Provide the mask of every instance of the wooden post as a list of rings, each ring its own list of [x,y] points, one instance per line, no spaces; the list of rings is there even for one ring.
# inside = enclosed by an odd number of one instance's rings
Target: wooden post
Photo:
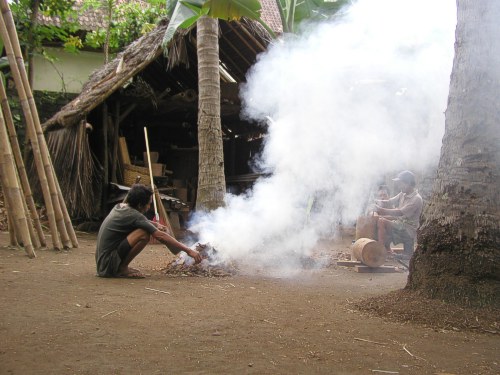
[[[118,155],[118,143],[119,139],[120,113],[120,102],[118,101],[115,106],[115,118],[113,130],[113,138],[112,159],[112,163],[111,178],[112,182],[117,183],[117,177]]]
[[[30,211],[38,237],[41,246],[46,247],[46,241],[36,208],[23,159],[20,148],[12,116],[8,102],[5,87],[4,89],[3,80],[0,80],[0,103],[10,140],[11,147],[14,155],[21,183],[22,188],[24,192],[26,201]]]
[[[22,242],[24,248],[28,256],[32,258],[36,256],[34,250],[31,240],[30,232],[28,226],[28,220],[25,214],[21,189],[20,188],[14,160],[7,133],[2,112],[0,110],[0,163],[2,166],[2,184],[4,189],[4,193],[9,201],[9,208],[11,208],[12,217],[16,232],[19,236]]]

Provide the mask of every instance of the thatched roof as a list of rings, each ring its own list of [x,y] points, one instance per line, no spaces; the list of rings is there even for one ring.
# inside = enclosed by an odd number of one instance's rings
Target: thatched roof
[[[42,125],[45,132],[63,127],[75,125],[85,118],[91,111],[101,104],[117,90],[124,87],[142,71],[156,61],[157,68],[151,67],[144,75],[150,77],[144,79],[161,93],[166,87],[154,87],[157,81],[170,82],[173,91],[169,95],[174,95],[189,89],[197,91],[196,51],[194,38],[186,37],[177,39],[179,43],[183,43],[188,55],[171,57],[180,51],[174,47],[170,50],[168,59],[162,56],[162,40],[169,22],[165,20],[158,25],[156,29],[137,40],[130,45],[113,60],[91,75],[88,82],[84,86],[79,96],[65,106],[56,114]],[[246,20],[239,22],[220,22],[221,37],[219,45],[221,63],[237,83],[245,81],[245,76],[248,69],[256,60],[256,56],[265,50],[271,39],[262,27],[255,22]],[[274,0],[265,0],[263,4],[263,14],[275,28],[278,23],[275,17],[279,17]],[[185,71],[171,70],[172,60],[186,60]]]
[[[114,92],[125,84],[130,79],[161,55],[163,50],[161,44],[164,35],[168,25],[168,22],[162,22],[156,29],[137,40],[130,45],[113,60],[91,75],[90,79],[84,86],[79,96],[65,106],[49,120],[43,124],[44,132],[55,128],[74,125],[84,118],[87,114],[101,103]]]

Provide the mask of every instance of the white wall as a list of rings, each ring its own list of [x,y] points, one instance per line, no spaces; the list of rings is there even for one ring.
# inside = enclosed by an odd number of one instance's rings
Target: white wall
[[[47,53],[56,60],[50,62],[41,56],[35,56],[34,61],[34,76],[33,89],[39,91],[48,91],[59,92],[64,91],[68,93],[80,93],[82,86],[88,79],[90,74],[95,70],[103,66],[104,62],[103,53],[81,51],[78,53],[69,53],[57,48],[46,48]]]

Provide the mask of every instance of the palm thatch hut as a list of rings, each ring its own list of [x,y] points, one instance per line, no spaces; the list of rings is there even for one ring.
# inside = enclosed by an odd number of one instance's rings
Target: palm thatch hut
[[[155,183],[165,195],[177,197],[175,207],[185,211],[194,204],[198,165],[197,144],[197,63],[195,31],[191,30],[178,37],[165,57],[161,45],[168,23],[166,19],[153,31],[134,42],[113,60],[92,74],[79,95],[43,124],[53,161],[69,211],[73,218],[87,219],[99,217],[106,213],[110,202],[108,186],[131,185],[127,172],[132,168],[136,176],[142,174],[135,169],[145,165],[145,140],[143,128],[148,128],[150,150],[157,154],[156,167],[160,167]],[[238,86],[245,81],[247,71],[255,62],[258,54],[265,51],[271,39],[259,24],[246,20],[239,22],[220,22],[221,110],[221,118],[224,140],[225,165],[228,187],[232,190],[255,179],[248,162],[260,150],[264,129],[256,124],[251,124],[240,118],[241,103],[238,94]],[[273,0],[263,2],[263,17],[271,27],[280,32],[279,14]]]

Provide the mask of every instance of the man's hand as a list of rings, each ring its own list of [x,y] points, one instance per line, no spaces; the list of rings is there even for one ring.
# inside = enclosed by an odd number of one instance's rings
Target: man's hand
[[[202,261],[202,257],[201,256],[197,251],[190,249],[188,250],[186,250],[187,255],[188,255],[194,259],[196,264],[201,262]]]

